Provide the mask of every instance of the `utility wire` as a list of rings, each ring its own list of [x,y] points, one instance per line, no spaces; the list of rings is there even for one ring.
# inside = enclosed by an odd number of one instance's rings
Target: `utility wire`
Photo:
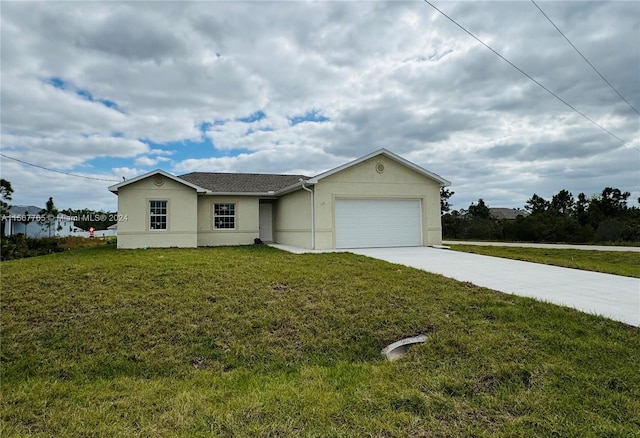
[[[107,179],[91,177],[84,176],[61,171],[45,167],[24,161],[16,158],[10,157],[4,154],[0,153],[0,156],[12,160],[31,166],[42,169],[70,176],[87,179],[93,180],[113,182],[120,182],[117,180]]]
[[[429,0],[424,0],[426,3],[462,30],[484,46],[533,82],[577,113],[590,122],[611,136],[620,141],[623,145],[627,145],[627,142],[610,131],[592,119],[569,103],[521,69],[472,33],[443,12],[434,5]]]
[[[583,54],[568,38],[549,17],[540,7],[534,0],[530,0],[542,14],[555,28],[573,48],[583,59],[609,86],[633,111],[640,115],[640,112],[629,102],[621,94],[600,72]]]

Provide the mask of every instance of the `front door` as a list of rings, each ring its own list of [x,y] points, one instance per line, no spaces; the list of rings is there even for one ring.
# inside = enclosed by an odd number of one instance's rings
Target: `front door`
[[[272,242],[273,238],[272,211],[272,203],[259,203],[259,238],[264,242]]]

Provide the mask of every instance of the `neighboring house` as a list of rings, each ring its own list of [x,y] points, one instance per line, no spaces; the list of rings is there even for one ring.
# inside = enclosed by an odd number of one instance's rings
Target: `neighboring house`
[[[118,248],[165,247],[186,247],[251,244],[255,239],[313,249],[439,245],[442,241],[440,206],[440,187],[451,185],[449,181],[410,162],[385,149],[382,149],[316,176],[195,172],[177,177],[161,170],[156,170],[109,187],[110,191],[118,195]]]
[[[58,236],[62,237],[72,235],[77,229],[74,224],[73,218],[67,215],[58,214],[51,224],[50,230],[48,223],[44,222],[45,215],[39,213],[44,209],[34,206],[10,206],[10,215],[5,218],[5,236],[10,236],[20,234],[30,237],[36,238],[54,236]]]
[[[523,210],[508,208],[489,208],[491,216],[495,219],[504,220],[504,219],[509,220],[514,220],[520,217],[525,217],[529,215],[529,212]]]

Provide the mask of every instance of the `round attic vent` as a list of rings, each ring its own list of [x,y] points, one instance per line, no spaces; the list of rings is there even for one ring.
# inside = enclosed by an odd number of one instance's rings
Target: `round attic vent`
[[[376,172],[381,173],[385,172],[384,171],[384,165],[381,163],[377,163],[375,167],[376,171]]]
[[[162,186],[164,183],[165,182],[163,177],[161,176],[156,176],[154,179],[154,184],[157,186]]]

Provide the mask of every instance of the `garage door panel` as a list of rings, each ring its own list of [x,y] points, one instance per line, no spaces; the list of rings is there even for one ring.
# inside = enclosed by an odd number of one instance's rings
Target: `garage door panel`
[[[337,199],[335,205],[336,235],[336,248],[376,247],[422,246],[421,205],[420,200],[396,199]]]

